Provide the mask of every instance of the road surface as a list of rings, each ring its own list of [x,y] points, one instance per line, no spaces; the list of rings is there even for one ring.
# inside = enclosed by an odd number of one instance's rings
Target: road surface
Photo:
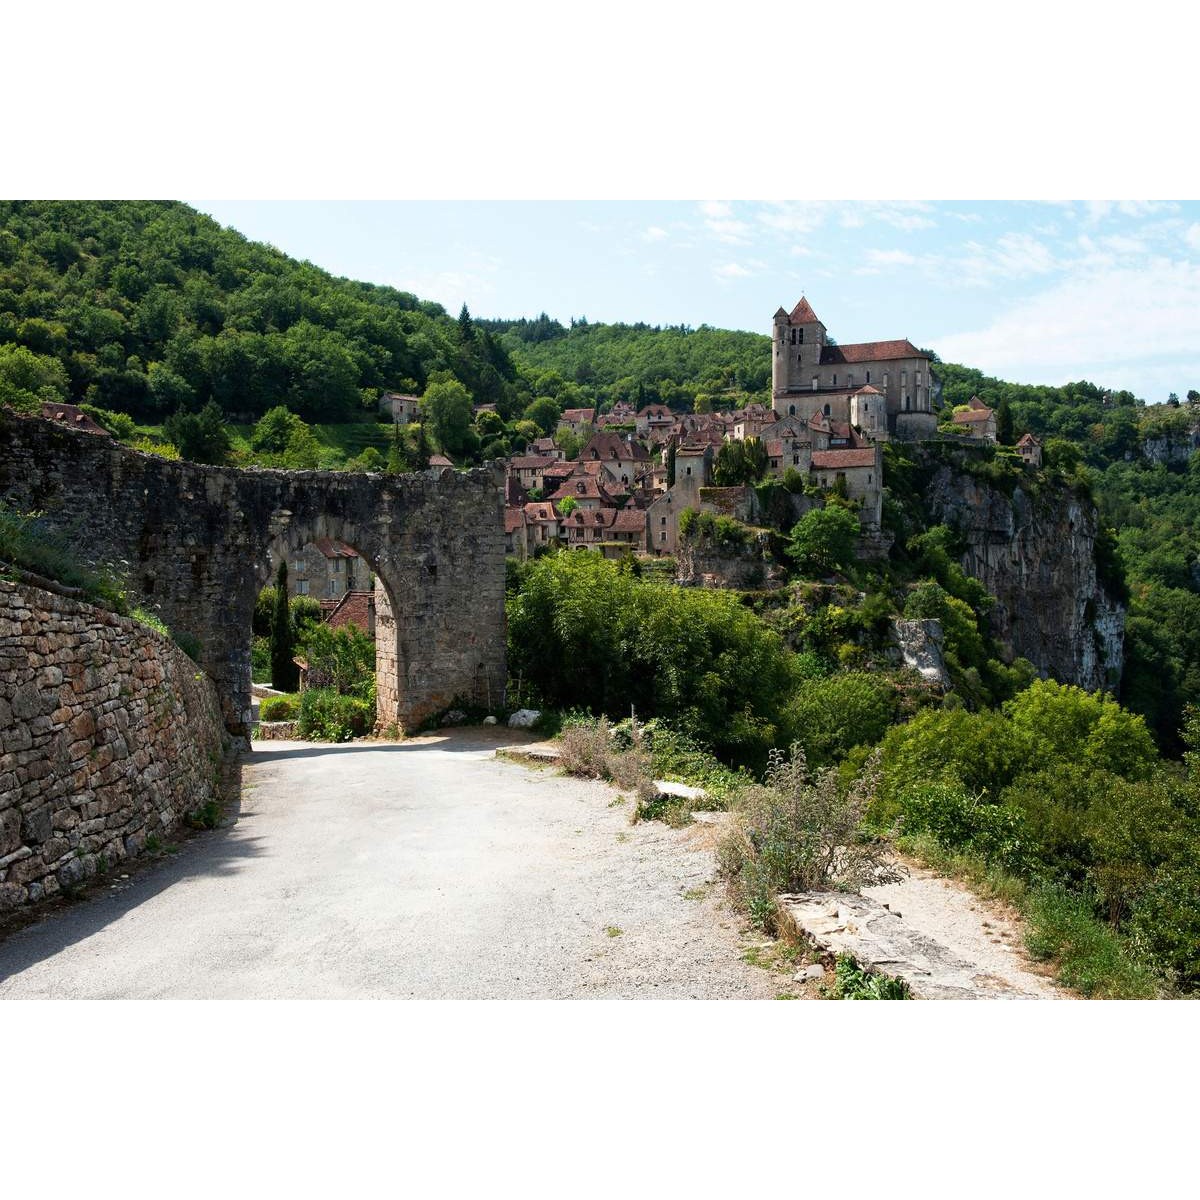
[[[186,840],[177,852],[0,941],[0,998],[766,998],[780,992],[779,976],[745,963],[738,921],[725,902],[704,828],[674,831],[656,823],[629,825],[629,810],[609,787],[494,758],[508,731],[471,729],[397,743],[367,742],[337,746],[284,742],[259,742],[244,766],[239,818],[234,825]]]

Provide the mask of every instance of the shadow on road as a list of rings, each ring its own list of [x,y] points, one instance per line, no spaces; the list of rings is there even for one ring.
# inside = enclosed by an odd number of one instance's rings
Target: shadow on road
[[[516,730],[469,727],[465,729],[450,729],[417,736],[403,741],[365,740],[342,743],[284,741],[253,742],[250,756],[242,761],[251,763],[320,756],[362,753],[395,754],[436,750],[442,752],[477,752],[527,744],[540,740],[535,736]]]
[[[180,830],[175,852],[123,862],[105,876],[98,876],[77,900],[55,900],[39,909],[19,914],[0,928],[0,982],[103,930],[133,909],[182,880],[196,876],[235,875],[247,860],[267,853],[262,838],[246,833],[236,823],[242,811],[241,763],[229,763],[225,775],[225,824],[219,829],[195,832]],[[120,881],[121,873],[130,877]]]

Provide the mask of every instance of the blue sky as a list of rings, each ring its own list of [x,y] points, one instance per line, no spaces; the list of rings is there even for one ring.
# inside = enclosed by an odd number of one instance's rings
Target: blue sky
[[[479,316],[587,316],[589,320],[701,325],[768,332],[772,313],[806,294],[833,337],[844,342],[904,337],[943,356],[1019,382],[1058,383],[1084,378],[1156,401],[1200,386],[1200,202],[778,202],[190,201],[224,224],[338,274],[403,288],[456,312],[463,301]]]

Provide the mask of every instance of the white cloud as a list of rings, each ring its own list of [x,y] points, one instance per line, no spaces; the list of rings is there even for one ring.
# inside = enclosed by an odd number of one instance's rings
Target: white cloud
[[[707,218],[725,218],[732,215],[732,207],[729,202],[719,201],[704,201],[699,204],[701,214]]]
[[[914,255],[906,251],[897,249],[887,250],[877,250],[873,249],[866,252],[866,261],[869,266],[878,267],[910,266],[915,264],[918,260]]]
[[[1193,249],[1200,250],[1200,223],[1193,223],[1186,231],[1184,236],[1187,244]]]
[[[669,236],[666,230],[658,226],[649,226],[641,235],[643,240],[649,242],[654,242],[664,240]]]
[[[728,262],[714,268],[714,275],[718,280],[725,281],[744,278],[749,278],[760,274],[767,269],[767,264],[758,260],[750,260],[744,263],[738,262]]]
[[[984,329],[945,336],[932,343],[946,361],[966,362],[1003,377],[1052,382],[1088,377],[1115,386],[1145,387],[1156,379],[1173,379],[1172,390],[1181,391],[1200,378],[1200,264],[1158,261],[1146,268],[1121,267],[1080,273],[1009,308]]]

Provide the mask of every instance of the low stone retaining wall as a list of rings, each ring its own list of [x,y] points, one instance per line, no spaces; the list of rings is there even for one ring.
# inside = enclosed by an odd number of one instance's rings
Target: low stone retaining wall
[[[0,580],[0,911],[50,898],[142,851],[150,837],[165,838],[178,829],[187,815],[220,796],[220,764],[227,741],[219,699],[212,683],[179,647],[140,622],[35,588]]]
[[[262,722],[255,726],[254,740],[297,740],[297,735],[298,721],[275,721],[273,722]]]

